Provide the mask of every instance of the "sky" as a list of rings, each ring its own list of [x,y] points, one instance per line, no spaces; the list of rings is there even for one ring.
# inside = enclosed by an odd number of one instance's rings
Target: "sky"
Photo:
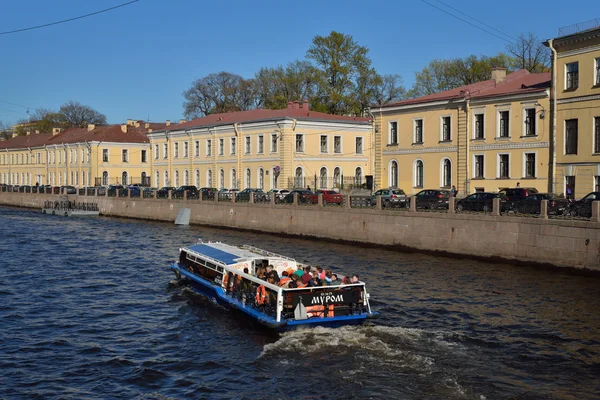
[[[600,17],[597,0],[579,0],[568,7],[557,1],[406,0],[384,1],[326,0],[268,1],[142,0],[111,11],[58,25],[11,34],[1,33],[79,16],[122,4],[131,0],[26,0],[14,1],[2,0],[0,4],[2,19],[0,26],[0,122],[13,124],[39,108],[56,110],[69,99],[88,105],[106,115],[109,123],[121,123],[128,119],[162,121],[183,119],[183,93],[196,79],[225,70],[250,79],[261,67],[275,67],[304,57],[315,35],[327,35],[333,30],[351,35],[361,45],[367,47],[374,66],[380,74],[401,74],[407,89],[414,83],[414,75],[433,59],[463,57],[471,54],[492,56],[505,49],[507,37],[483,25],[478,25],[498,36],[482,31],[435,8],[431,4],[474,24],[478,23],[454,10],[460,11],[512,37],[531,32],[543,39],[556,37],[559,28]]]

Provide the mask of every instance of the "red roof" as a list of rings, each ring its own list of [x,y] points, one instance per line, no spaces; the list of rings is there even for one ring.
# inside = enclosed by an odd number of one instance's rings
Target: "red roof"
[[[13,149],[33,147],[38,147],[48,145],[79,143],[90,141],[97,141],[119,143],[148,143],[149,140],[146,134],[147,130],[141,126],[137,128],[133,126],[127,126],[127,131],[125,134],[121,129],[121,125],[109,125],[105,126],[99,126],[90,131],[86,128],[70,128],[56,135],[51,133],[35,134],[20,136],[4,141],[0,142],[0,149]]]
[[[418,104],[431,102],[457,99],[461,99],[465,97],[465,93],[469,93],[472,99],[522,94],[534,92],[542,92],[551,86],[551,76],[549,72],[545,73],[537,73],[533,74],[524,69],[522,69],[507,75],[504,81],[497,83],[492,79],[424,96],[383,105],[381,108]]]
[[[362,124],[371,122],[369,118],[334,115],[320,112],[311,111],[306,108],[301,108],[297,105],[298,108],[289,108],[276,110],[266,109],[258,109],[243,111],[213,114],[186,122],[178,124],[172,127],[166,127],[162,129],[168,129],[175,130],[208,126],[224,125],[272,120],[279,120],[287,118],[291,118],[301,120],[328,121],[337,122],[357,122]]]

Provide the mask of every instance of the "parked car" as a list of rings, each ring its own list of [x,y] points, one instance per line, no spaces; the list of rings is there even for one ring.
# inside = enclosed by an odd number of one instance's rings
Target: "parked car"
[[[570,208],[570,200],[560,197],[553,193],[532,193],[525,198],[514,203],[513,210],[515,213],[532,214],[539,214],[540,212],[542,200],[548,200],[548,208],[547,210],[549,215],[560,215],[571,209]]]
[[[250,199],[250,193],[254,193],[254,201],[257,202],[262,202],[267,201],[267,195],[262,189],[252,188],[246,188],[236,194],[236,201],[242,201],[240,202],[249,201]]]
[[[339,205],[343,203],[343,195],[340,194],[333,190],[318,190],[310,194],[304,196],[313,204],[318,204],[318,200],[319,194],[323,194],[323,205],[330,204],[337,204]]]
[[[218,189],[216,188],[202,187],[199,191],[202,196],[202,199],[209,200],[214,200],[215,194],[218,193]]]
[[[187,198],[190,199],[197,199],[199,196],[199,191],[197,187],[192,185],[183,185],[185,186],[181,186],[174,191],[173,196],[173,197],[178,198],[182,198],[184,197],[184,193],[187,193]]]
[[[416,201],[416,207],[423,209],[448,209],[450,194],[450,190],[438,190],[434,189],[432,190],[423,190],[419,192],[415,195]]]
[[[286,195],[290,193],[290,191],[286,189],[272,189],[267,192],[267,196],[270,197],[271,195],[271,193],[275,193],[276,199],[277,200],[282,200]]]
[[[303,189],[296,189],[294,190],[293,190],[284,197],[282,201],[284,203],[293,203],[294,195],[296,193],[298,193],[298,202],[303,204],[306,203],[312,203],[312,201],[307,197],[312,195],[313,193],[311,191]]]
[[[512,211],[515,203],[524,199],[531,194],[538,193],[538,190],[534,188],[508,188],[499,191],[501,198],[501,210],[505,212]]]
[[[169,194],[169,190],[170,191],[174,192],[177,188],[173,187],[165,187],[167,186],[160,188],[157,192],[157,198],[167,198]]]
[[[455,208],[457,212],[466,211],[476,211],[491,212],[493,208],[493,199],[500,197],[500,193],[482,192],[478,192],[470,195],[462,199],[456,201]]]
[[[591,192],[581,199],[577,201],[572,202],[569,211],[572,215],[590,218],[592,214],[592,201],[600,201],[600,192]]]
[[[109,185],[107,189],[108,195],[110,197],[117,197],[119,196],[119,192],[121,189],[125,189],[126,188],[122,185]]]
[[[405,193],[402,189],[393,189],[389,188],[387,189],[381,189],[375,192],[372,196],[371,200],[372,204],[376,204],[377,196],[381,196],[382,207],[386,208],[391,207],[409,207],[409,199]]]
[[[144,197],[153,197],[155,192],[159,189],[152,187],[144,187],[142,191]]]
[[[125,188],[128,189],[129,189],[131,198],[132,197],[140,197],[141,195],[141,193],[142,187],[136,184],[134,185],[130,185]]]
[[[61,189],[61,194],[77,194],[77,189],[73,186],[62,186]]]

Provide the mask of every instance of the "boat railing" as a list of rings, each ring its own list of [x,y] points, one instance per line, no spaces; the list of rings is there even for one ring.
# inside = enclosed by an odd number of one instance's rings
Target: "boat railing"
[[[249,245],[244,245],[243,244],[242,249],[248,250],[262,255],[272,257],[276,257],[292,261],[297,261],[295,259],[288,257],[275,253]]]

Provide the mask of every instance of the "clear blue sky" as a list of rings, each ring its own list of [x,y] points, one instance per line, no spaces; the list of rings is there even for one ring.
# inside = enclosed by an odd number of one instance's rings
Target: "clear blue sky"
[[[414,73],[424,67],[431,59],[459,57],[471,54],[492,55],[504,50],[505,42],[454,18],[418,0],[372,1],[338,0],[257,1],[141,0],[128,6],[87,18],[55,26],[7,35],[0,35],[0,121],[12,123],[27,116],[26,109],[6,102],[32,107],[58,109],[64,101],[73,100],[90,106],[107,115],[109,122],[120,123],[127,119],[176,120],[182,117],[183,92],[196,79],[213,72],[228,71],[250,78],[262,66],[284,65],[295,59],[303,59],[314,35],[326,35],[332,30],[350,34],[362,45],[368,47],[375,67],[381,74],[398,73],[404,78],[405,86],[410,87],[414,81]],[[600,16],[597,0],[583,0],[567,3],[555,1],[521,1],[442,0],[447,4],[512,36],[532,32],[544,39],[556,36],[558,28]],[[128,0],[21,0],[1,2],[0,9],[2,16],[1,32],[57,21],[121,4]],[[444,8],[437,0],[428,0],[432,4]]]

